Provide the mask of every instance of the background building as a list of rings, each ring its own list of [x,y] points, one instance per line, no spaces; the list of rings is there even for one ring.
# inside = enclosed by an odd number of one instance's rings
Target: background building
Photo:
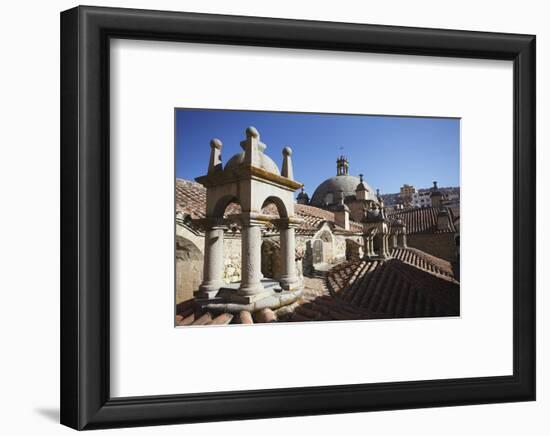
[[[417,192],[416,188],[411,185],[405,184],[400,188],[400,192],[399,195],[401,203],[405,206],[410,206],[412,203],[414,194],[418,193]]]
[[[422,189],[424,190],[419,190],[412,194],[412,198],[411,205],[414,207],[431,207],[432,205],[430,197],[430,191],[428,190]]]

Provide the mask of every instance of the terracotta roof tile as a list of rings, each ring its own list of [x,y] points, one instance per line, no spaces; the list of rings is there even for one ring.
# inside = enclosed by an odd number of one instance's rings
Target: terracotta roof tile
[[[390,220],[399,219],[404,223],[409,234],[420,233],[442,233],[457,232],[454,223],[458,217],[454,211],[446,207],[451,219],[449,229],[443,230],[438,230],[437,225],[437,217],[442,208],[425,207],[427,208],[420,208],[410,209],[393,212],[387,216]]]
[[[327,289],[321,294],[312,298],[303,298],[291,308],[289,314],[278,320],[276,316],[266,317],[259,314],[242,313],[238,316],[208,312],[195,303],[194,299],[179,304],[176,310],[176,325],[208,325],[234,323],[253,323],[253,317],[258,322],[288,322],[311,321],[352,320],[411,317],[459,316],[459,282],[453,277],[451,265],[447,262],[416,249],[400,248],[393,251],[393,258],[386,260],[356,260],[344,262],[335,266],[326,274],[325,283]]]
[[[394,258],[387,260],[357,260],[339,265],[331,270],[327,276],[327,284],[332,295],[352,304],[352,306],[366,311],[366,317],[379,318],[439,316],[455,316],[459,314],[459,283],[454,279],[451,266],[448,262],[434,257],[415,249],[398,249],[394,251]]]

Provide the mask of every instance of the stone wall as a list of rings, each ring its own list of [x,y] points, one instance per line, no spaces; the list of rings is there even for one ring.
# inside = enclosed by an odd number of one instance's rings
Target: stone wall
[[[262,275],[267,278],[272,278],[278,280],[280,279],[281,275],[280,246],[278,238],[264,238],[261,250],[261,260],[262,264],[261,267]]]
[[[180,303],[193,297],[193,291],[198,288],[202,280],[203,264],[203,254],[199,249],[192,241],[177,234],[176,239],[176,273],[175,277],[176,283],[176,303]]]
[[[363,256],[363,252],[362,241],[356,239],[362,239],[360,238],[346,238],[346,260],[350,260],[361,259]]]
[[[274,237],[264,238],[262,244],[262,273],[264,277],[279,280],[281,276],[281,258],[279,238],[278,236]],[[296,272],[299,277],[303,276],[302,254],[303,250],[302,248],[305,241],[304,239],[299,243],[296,237]]]
[[[457,259],[457,248],[455,242],[454,233],[441,233],[439,234],[413,234],[407,235],[407,245],[451,262],[455,262]]]
[[[350,219],[353,220],[357,222],[361,222],[364,217],[364,209],[366,204],[367,206],[367,201],[363,201],[357,200],[356,201],[348,202],[346,203],[350,210]]]
[[[346,260],[346,237],[339,235],[333,235],[334,239],[333,248],[332,258],[329,263],[334,264],[340,263]]]
[[[333,234],[328,225],[324,225],[314,236],[305,236],[301,235],[296,237],[296,245],[297,251],[303,253],[301,269],[304,275],[310,275],[314,270],[314,263],[336,264],[346,260],[347,246],[346,241],[347,237]],[[359,244],[361,243],[361,236],[352,238]],[[321,250],[323,253],[314,254],[314,250]]]
[[[193,297],[193,292],[197,290],[202,280],[204,256],[204,237],[190,230],[184,225],[177,224],[176,229],[176,303],[189,299]],[[224,237],[224,266],[223,279],[226,283],[239,282],[241,278],[241,242],[240,235],[234,236],[227,232]]]
[[[240,236],[229,236],[226,232],[224,239],[224,265],[223,280],[227,283],[239,282],[241,279],[241,240]]]

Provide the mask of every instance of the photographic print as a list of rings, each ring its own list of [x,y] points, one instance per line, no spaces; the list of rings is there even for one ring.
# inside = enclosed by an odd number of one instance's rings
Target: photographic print
[[[192,109],[178,108],[175,112],[175,326],[200,326],[286,322],[343,321],[430,317],[456,317],[460,314],[460,119],[455,118]]]

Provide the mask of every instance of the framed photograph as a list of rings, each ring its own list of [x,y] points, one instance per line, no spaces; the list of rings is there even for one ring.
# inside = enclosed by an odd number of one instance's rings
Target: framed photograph
[[[61,423],[77,429],[84,429],[535,400],[535,36],[92,7],[78,7],[61,13]]]

